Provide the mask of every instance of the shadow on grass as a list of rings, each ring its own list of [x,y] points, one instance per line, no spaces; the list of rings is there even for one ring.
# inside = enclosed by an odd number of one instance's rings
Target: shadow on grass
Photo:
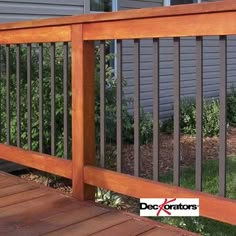
[[[161,221],[161,222],[177,226],[193,232],[196,232],[206,236],[232,236],[236,235],[236,226],[229,225],[224,223],[202,217],[164,217],[162,218],[152,218],[155,220]],[[218,194],[219,172],[219,167],[218,160],[208,160],[203,162],[203,179],[202,177],[203,185],[203,191],[209,193],[214,194]],[[227,166],[226,174],[226,196],[229,198],[236,199],[236,157],[228,157],[226,162]],[[181,170],[180,182],[182,187],[193,189],[195,188],[195,167],[189,167]],[[173,177],[173,173],[169,173],[160,177],[160,181],[167,183],[172,183]]]

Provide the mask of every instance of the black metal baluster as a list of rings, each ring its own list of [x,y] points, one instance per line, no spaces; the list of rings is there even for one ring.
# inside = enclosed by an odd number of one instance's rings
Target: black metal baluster
[[[174,38],[174,184],[179,186],[180,182],[180,177],[179,172],[180,168],[180,38]]]
[[[139,176],[140,172],[140,40],[135,38],[134,43],[134,174],[135,176]]]
[[[43,45],[41,42],[39,45],[39,150],[42,154],[44,148],[43,145],[43,127],[44,129],[43,122]]]
[[[117,40],[117,171],[120,172],[122,171],[122,40]]]
[[[20,83],[20,67],[21,63],[20,56],[20,49],[21,51],[20,45],[16,45],[16,83],[17,101],[17,146],[20,147],[21,147],[21,100]]]
[[[159,177],[159,156],[160,152],[159,143],[159,100],[160,84],[160,81],[159,76],[160,78],[159,69],[159,39],[153,39],[153,180],[154,180],[158,181]]]
[[[51,43],[50,48],[50,52],[51,59],[50,57],[51,63],[51,155],[55,156],[55,43]]]
[[[196,64],[197,70],[196,95],[196,147],[196,165],[195,180],[196,190],[201,191],[202,191],[202,168],[203,148],[203,134],[202,130],[203,124],[203,118],[202,120],[203,114],[203,41],[202,37],[197,37],[196,40]]]
[[[63,68],[63,78],[64,102],[64,158],[67,159],[68,159],[68,43],[64,43],[63,49],[64,53]]]
[[[32,97],[31,99],[32,94],[31,90],[32,84],[31,86],[32,80],[32,70],[31,72],[32,66],[32,62],[31,64],[32,58],[32,49],[31,44],[27,44],[27,125],[28,143],[28,149],[31,150],[32,148],[32,142],[31,138],[32,132],[32,116],[31,112],[32,102]]]
[[[226,114],[227,87],[227,40],[226,36],[220,36],[220,75],[221,73],[220,80],[220,135],[219,160],[219,195],[224,197],[226,193],[226,171],[227,139],[226,133],[227,129],[227,112]]]
[[[105,84],[105,41],[100,41],[100,163],[101,167],[104,167],[105,163],[105,144],[106,140],[105,133],[106,128],[105,125]]]
[[[10,127],[11,123],[10,114],[10,45],[6,45],[6,138],[7,136],[6,142],[9,146],[10,142],[10,138],[11,140],[10,133]]]

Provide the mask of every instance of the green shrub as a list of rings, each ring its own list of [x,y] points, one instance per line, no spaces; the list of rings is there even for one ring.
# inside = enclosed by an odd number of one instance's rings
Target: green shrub
[[[55,76],[55,106],[56,104],[55,119],[56,155],[60,157],[64,156],[63,143],[63,113],[64,115],[63,105],[63,43],[56,44]],[[51,79],[50,56],[50,44],[44,44],[43,51],[43,136],[44,153],[51,154]],[[109,53],[106,56],[106,79],[105,77],[106,95],[106,139],[107,143],[116,143],[116,116],[117,112],[116,103],[116,80],[111,62],[116,55]],[[32,67],[31,71],[32,75],[31,84],[31,97],[32,101],[31,105],[32,123],[32,150],[39,151],[39,90],[38,49],[37,45],[32,45],[32,58],[31,63]],[[21,57],[20,70],[20,88],[21,110],[21,146],[26,149],[29,148],[27,143],[28,139],[27,126],[27,91],[28,87],[27,80],[27,49],[26,45],[21,45],[20,52]],[[17,105],[16,80],[16,46],[10,46],[10,93],[11,127],[10,134],[11,138],[10,143],[15,146],[17,142],[17,114],[16,109]],[[99,143],[100,127],[100,55],[99,47],[95,47],[95,54],[96,65],[95,72],[95,114],[96,142]],[[122,135],[124,143],[133,143],[133,135],[134,121],[133,116],[128,111],[128,106],[133,103],[131,99],[126,99],[123,95],[122,114]],[[6,73],[3,65],[2,67],[0,86],[1,100],[1,142],[6,144],[6,99],[2,99],[6,97]],[[152,126],[152,122],[151,115],[141,112],[141,129],[140,133],[142,142],[146,143],[150,141],[150,130]],[[69,155],[71,158],[71,82],[70,79],[68,84],[69,94],[69,138]],[[5,48],[2,46],[2,62],[6,60]],[[123,79],[122,87],[126,87],[126,81]],[[70,65],[69,67],[69,79],[71,77]],[[107,42],[105,47],[109,48],[109,42]],[[69,56],[69,66],[71,62],[71,58]]]
[[[152,143],[153,137],[153,117],[151,113],[145,112],[142,109],[140,116],[141,116],[140,123],[140,143],[143,144],[148,144]]]
[[[215,99],[211,99],[213,100],[204,100],[203,103],[203,135],[211,137],[219,134],[219,100]],[[196,105],[195,101],[191,98],[186,98],[181,101],[180,116],[180,125],[181,133],[183,134],[196,135]],[[172,133],[173,131],[173,116],[172,118],[162,122],[161,129],[162,131],[168,133]]]
[[[56,155],[60,157],[64,155],[63,146],[63,78],[62,73],[63,44],[57,44],[55,66],[55,94],[56,92],[55,102],[56,109],[55,120]],[[51,94],[51,86],[50,81],[51,77],[50,64],[50,44],[44,44],[43,52],[44,56],[43,67],[43,130],[44,136],[43,140],[44,150],[45,153],[50,153],[51,145],[51,138],[50,134],[51,124],[51,106],[50,102]],[[32,116],[31,120],[32,124],[32,131],[31,135],[32,141],[32,150],[38,151],[39,147],[39,100],[38,95],[39,91],[38,66],[38,49],[36,45],[32,45],[31,62],[31,71],[32,75],[31,84],[31,112]],[[21,57],[20,70],[20,87],[21,121],[20,125],[21,131],[21,146],[26,149],[29,149],[27,142],[28,138],[27,129],[27,111],[28,113],[27,104],[27,91],[28,87],[27,78],[27,47],[21,44],[20,53]],[[11,110],[10,119],[11,124],[10,137],[10,142],[12,145],[16,145],[17,132],[16,95],[16,47],[11,46],[10,51],[10,112]],[[1,99],[2,110],[1,111],[1,119],[2,123],[1,130],[1,142],[6,143],[6,103],[5,99]],[[3,71],[1,75],[1,97],[6,98],[6,73]],[[2,60],[5,61],[6,57],[5,51],[3,46],[2,51]],[[71,136],[69,136],[69,143],[71,143]],[[69,82],[68,86],[70,91],[71,87]],[[69,98],[69,108],[71,103]],[[70,76],[70,70],[69,72],[69,78]]]
[[[211,136],[215,136],[219,135],[219,124],[220,104],[219,99],[206,100],[206,98],[203,102],[203,135],[211,137]],[[196,104],[194,99],[190,98],[186,98],[182,100],[181,104],[180,117],[180,121],[181,131],[183,134],[196,135]],[[232,126],[236,126],[236,90],[232,84],[231,90],[227,96],[227,124],[230,124]],[[162,122],[161,129],[164,132],[169,133],[173,133],[173,117],[169,119]]]
[[[121,196],[120,196],[114,192],[100,188],[97,188],[97,190],[95,194],[95,201],[99,203],[104,204],[110,207],[118,209],[122,209],[125,205],[125,204]]]
[[[110,53],[106,54],[105,61],[106,65],[105,67],[106,71],[105,86],[106,87],[105,92],[106,118],[106,141],[109,143],[116,144],[116,138],[117,108],[116,103],[117,99],[116,95],[117,81],[114,73],[114,69],[110,65],[115,56],[115,55]],[[134,143],[134,119],[132,114],[128,112],[128,107],[133,104],[133,100],[124,96],[123,95],[122,102],[122,139],[124,143]],[[96,96],[95,101],[95,105],[96,137],[96,141],[98,145],[100,137],[100,48],[96,46],[95,55],[96,60],[95,77],[96,89],[95,94]],[[142,144],[147,143],[151,143],[152,137],[152,133],[153,122],[151,113],[145,113],[141,108],[140,117],[140,141]],[[122,81],[122,85],[123,89],[127,84],[125,78]],[[109,42],[106,42],[106,48],[109,48]]]
[[[203,135],[209,137],[215,136],[219,135],[219,131],[220,127],[219,121],[220,107],[219,100],[211,99],[213,100],[205,101],[204,100],[203,107]]]
[[[196,105],[194,100],[189,98],[185,98],[187,99],[183,99],[181,103],[180,116],[180,124],[181,132],[185,134],[192,134],[190,135],[196,134]]]
[[[230,125],[235,126],[236,126],[236,90],[233,86],[232,84],[231,90],[227,97],[227,119]]]

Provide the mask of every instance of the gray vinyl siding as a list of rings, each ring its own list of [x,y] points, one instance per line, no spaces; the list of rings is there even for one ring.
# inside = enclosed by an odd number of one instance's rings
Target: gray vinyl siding
[[[0,2],[0,23],[6,22],[10,22],[27,20],[43,18],[55,17],[73,15],[78,15],[84,13],[84,0],[34,0],[36,1],[30,0],[5,0]]]
[[[163,6],[163,0],[118,0],[118,6],[119,10],[123,10],[136,9],[143,8],[158,7]]]
[[[140,65],[141,69],[140,74],[141,72],[140,84],[141,82],[140,90],[141,94],[140,95],[141,104],[145,111],[151,111],[152,109],[152,50],[152,45],[150,40],[142,40],[141,43],[140,54],[141,52],[140,59],[141,61]],[[134,63],[133,40],[123,40],[123,78],[127,81],[127,85],[124,90],[125,96],[133,98],[134,86],[134,70],[133,72]],[[163,0],[119,0],[118,5],[118,10],[125,10],[142,8],[159,7],[163,6]],[[132,105],[128,108],[132,112],[133,108]],[[166,108],[164,106],[162,110]]]
[[[167,118],[173,115],[173,39],[160,39],[160,110],[162,118]],[[220,70],[219,39],[219,37],[204,37],[203,46],[203,82],[204,98],[215,98],[219,96]],[[196,43],[195,38],[181,38],[181,53],[180,57],[181,63],[181,97],[196,97]],[[141,84],[140,88],[141,94],[141,104],[145,111],[152,112],[153,108],[153,79],[152,74],[153,68],[153,59],[152,40],[141,40],[140,72],[141,76]],[[134,90],[134,78],[133,66],[134,59],[132,39],[123,43],[123,76],[127,82],[127,86],[125,89],[125,95],[132,98]],[[228,38],[228,88],[236,82],[235,76],[236,74],[236,38],[232,36]],[[120,10],[130,9],[132,0],[127,2],[120,0]],[[150,6],[147,0],[145,7],[153,7],[153,2],[152,0]],[[161,2],[155,1],[156,6],[162,6]],[[138,4],[135,4],[133,8],[138,8]],[[130,111],[132,112],[133,108],[131,104]],[[145,2],[140,0],[141,3]]]

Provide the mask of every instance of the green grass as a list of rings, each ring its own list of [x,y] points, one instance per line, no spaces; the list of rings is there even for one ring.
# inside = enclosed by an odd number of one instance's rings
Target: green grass
[[[183,228],[187,230],[199,233],[206,236],[236,236],[236,226],[229,225],[224,223],[202,217],[165,217],[161,218],[154,218],[156,220]],[[219,167],[218,160],[206,160],[203,165],[203,191],[209,193],[214,194],[218,194]],[[226,194],[228,198],[236,199],[236,157],[227,157],[227,171],[226,182],[227,180]],[[181,169],[181,176],[180,180],[181,186],[186,188],[193,189],[195,188],[195,168],[193,167]],[[167,183],[172,183],[173,177],[173,173],[170,173],[160,177],[160,181]],[[236,212],[235,215],[236,218]]]

